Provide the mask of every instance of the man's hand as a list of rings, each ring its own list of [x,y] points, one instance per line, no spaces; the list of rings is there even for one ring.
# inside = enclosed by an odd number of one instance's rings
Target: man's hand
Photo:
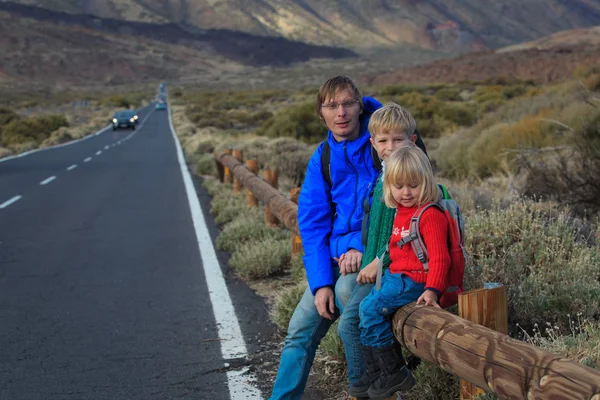
[[[318,289],[315,295],[315,305],[317,309],[320,316],[328,319],[333,320],[335,312],[334,292],[331,287],[323,287]]]
[[[340,272],[343,276],[349,273],[359,272],[362,259],[362,252],[355,249],[351,249],[342,255],[339,260]]]
[[[432,290],[425,290],[421,296],[418,299],[416,303],[418,305],[422,303],[420,302],[424,302],[426,307],[427,306],[433,306],[433,307],[441,309],[441,308],[437,301],[438,300],[438,296],[436,292]]]
[[[364,268],[360,271],[356,279],[358,284],[375,283],[376,281],[377,272],[378,266],[378,259],[376,258],[371,262]]]

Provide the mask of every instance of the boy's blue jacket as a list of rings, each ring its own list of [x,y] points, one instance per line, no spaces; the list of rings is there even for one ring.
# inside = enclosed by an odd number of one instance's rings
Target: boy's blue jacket
[[[327,139],[331,150],[330,161],[332,189],[324,179],[321,168],[321,155],[323,144],[319,145],[309,161],[298,204],[298,222],[305,254],[303,259],[310,289],[314,295],[318,289],[327,286],[335,286],[335,270],[339,267],[334,259],[351,249],[364,250],[361,241],[361,225],[363,214],[362,204],[376,180],[378,172],[373,164],[368,126],[371,114],[383,105],[371,97],[363,97],[364,108],[360,118],[360,132],[359,137],[351,141],[336,142],[330,130]]]

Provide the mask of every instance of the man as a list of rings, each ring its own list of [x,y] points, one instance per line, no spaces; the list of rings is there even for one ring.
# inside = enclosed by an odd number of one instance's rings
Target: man
[[[298,304],[290,321],[277,377],[270,400],[285,399],[301,399],[317,347],[343,308],[353,291],[362,259],[363,245],[361,239],[362,205],[378,175],[371,153],[370,135],[367,128],[371,114],[382,105],[371,97],[363,97],[351,78],[338,76],[328,80],[320,87],[316,101],[316,112],[328,129],[327,146],[321,144],[310,159],[300,195],[298,209],[298,221],[305,254],[304,261],[309,286]],[[360,376],[364,370],[359,337],[354,341],[344,341],[349,376]],[[324,150],[329,152],[329,165],[322,165]],[[330,177],[331,185],[325,178],[325,172]]]

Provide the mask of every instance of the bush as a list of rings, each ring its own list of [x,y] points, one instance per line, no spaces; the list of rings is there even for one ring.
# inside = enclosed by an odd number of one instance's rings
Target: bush
[[[260,135],[271,137],[290,137],[308,142],[315,142],[323,140],[326,130],[319,119],[315,114],[313,102],[306,102],[301,104],[292,106],[278,112],[273,116],[267,120],[257,132]]]
[[[287,331],[288,325],[294,311],[297,305],[301,299],[307,287],[307,282],[301,282],[283,291],[277,298],[274,306],[271,311],[271,319],[278,327],[284,331]]]
[[[2,141],[5,145],[14,147],[14,145],[30,142],[36,143],[36,147],[50,136],[52,132],[64,126],[69,126],[65,117],[61,115],[44,115],[23,119],[14,119],[2,128]]]
[[[436,91],[435,96],[438,99],[442,101],[460,101],[461,99],[460,92],[461,94],[461,89],[457,87],[443,87]]]
[[[417,383],[413,389],[407,393],[402,395],[402,398],[408,400],[453,400],[459,398],[459,378],[456,377],[446,372],[439,366],[426,362],[422,362],[413,373],[414,373]]]
[[[235,196],[231,195],[214,197],[211,203],[211,208],[210,213],[216,216],[215,221],[219,224],[224,224],[231,221],[247,210],[246,198],[242,196]]]
[[[202,154],[198,156],[196,166],[196,175],[216,175],[217,171],[216,169],[215,160],[212,154]]]
[[[248,209],[247,207],[242,208],[243,213],[236,214],[237,218],[233,219],[230,223],[224,226],[223,230],[217,238],[216,243],[217,248],[221,250],[232,251],[242,244],[248,241],[259,241],[269,239],[283,240],[290,237],[290,232],[279,228],[268,227],[264,222],[264,215],[262,211],[257,208]],[[289,251],[291,245],[288,243]]]
[[[531,331],[536,323],[540,326],[548,322],[558,326],[562,329],[569,326],[568,315],[581,314],[583,318],[597,318],[600,312],[597,300],[600,295],[600,282],[594,278],[600,276],[600,247],[588,245],[588,233],[581,228],[575,228],[578,224],[567,213],[557,211],[542,203],[527,201],[518,201],[511,204],[505,209],[496,206],[487,211],[479,210],[466,218],[466,249],[471,258],[465,274],[466,286],[470,288],[481,287],[484,281],[500,282],[506,285],[509,291],[509,320],[513,334],[517,323],[525,329]]]
[[[253,279],[264,278],[282,270],[290,261],[291,247],[290,240],[284,240],[268,237],[262,240],[255,240],[239,243],[230,260],[229,265],[242,277],[248,279]]]

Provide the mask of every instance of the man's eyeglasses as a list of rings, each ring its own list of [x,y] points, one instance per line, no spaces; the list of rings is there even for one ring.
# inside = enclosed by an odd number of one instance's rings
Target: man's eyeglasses
[[[353,100],[351,101],[345,101],[341,103],[333,103],[323,104],[322,107],[323,108],[330,111],[337,111],[340,105],[344,108],[342,109],[348,109],[352,108],[358,104],[359,104],[359,100]]]

